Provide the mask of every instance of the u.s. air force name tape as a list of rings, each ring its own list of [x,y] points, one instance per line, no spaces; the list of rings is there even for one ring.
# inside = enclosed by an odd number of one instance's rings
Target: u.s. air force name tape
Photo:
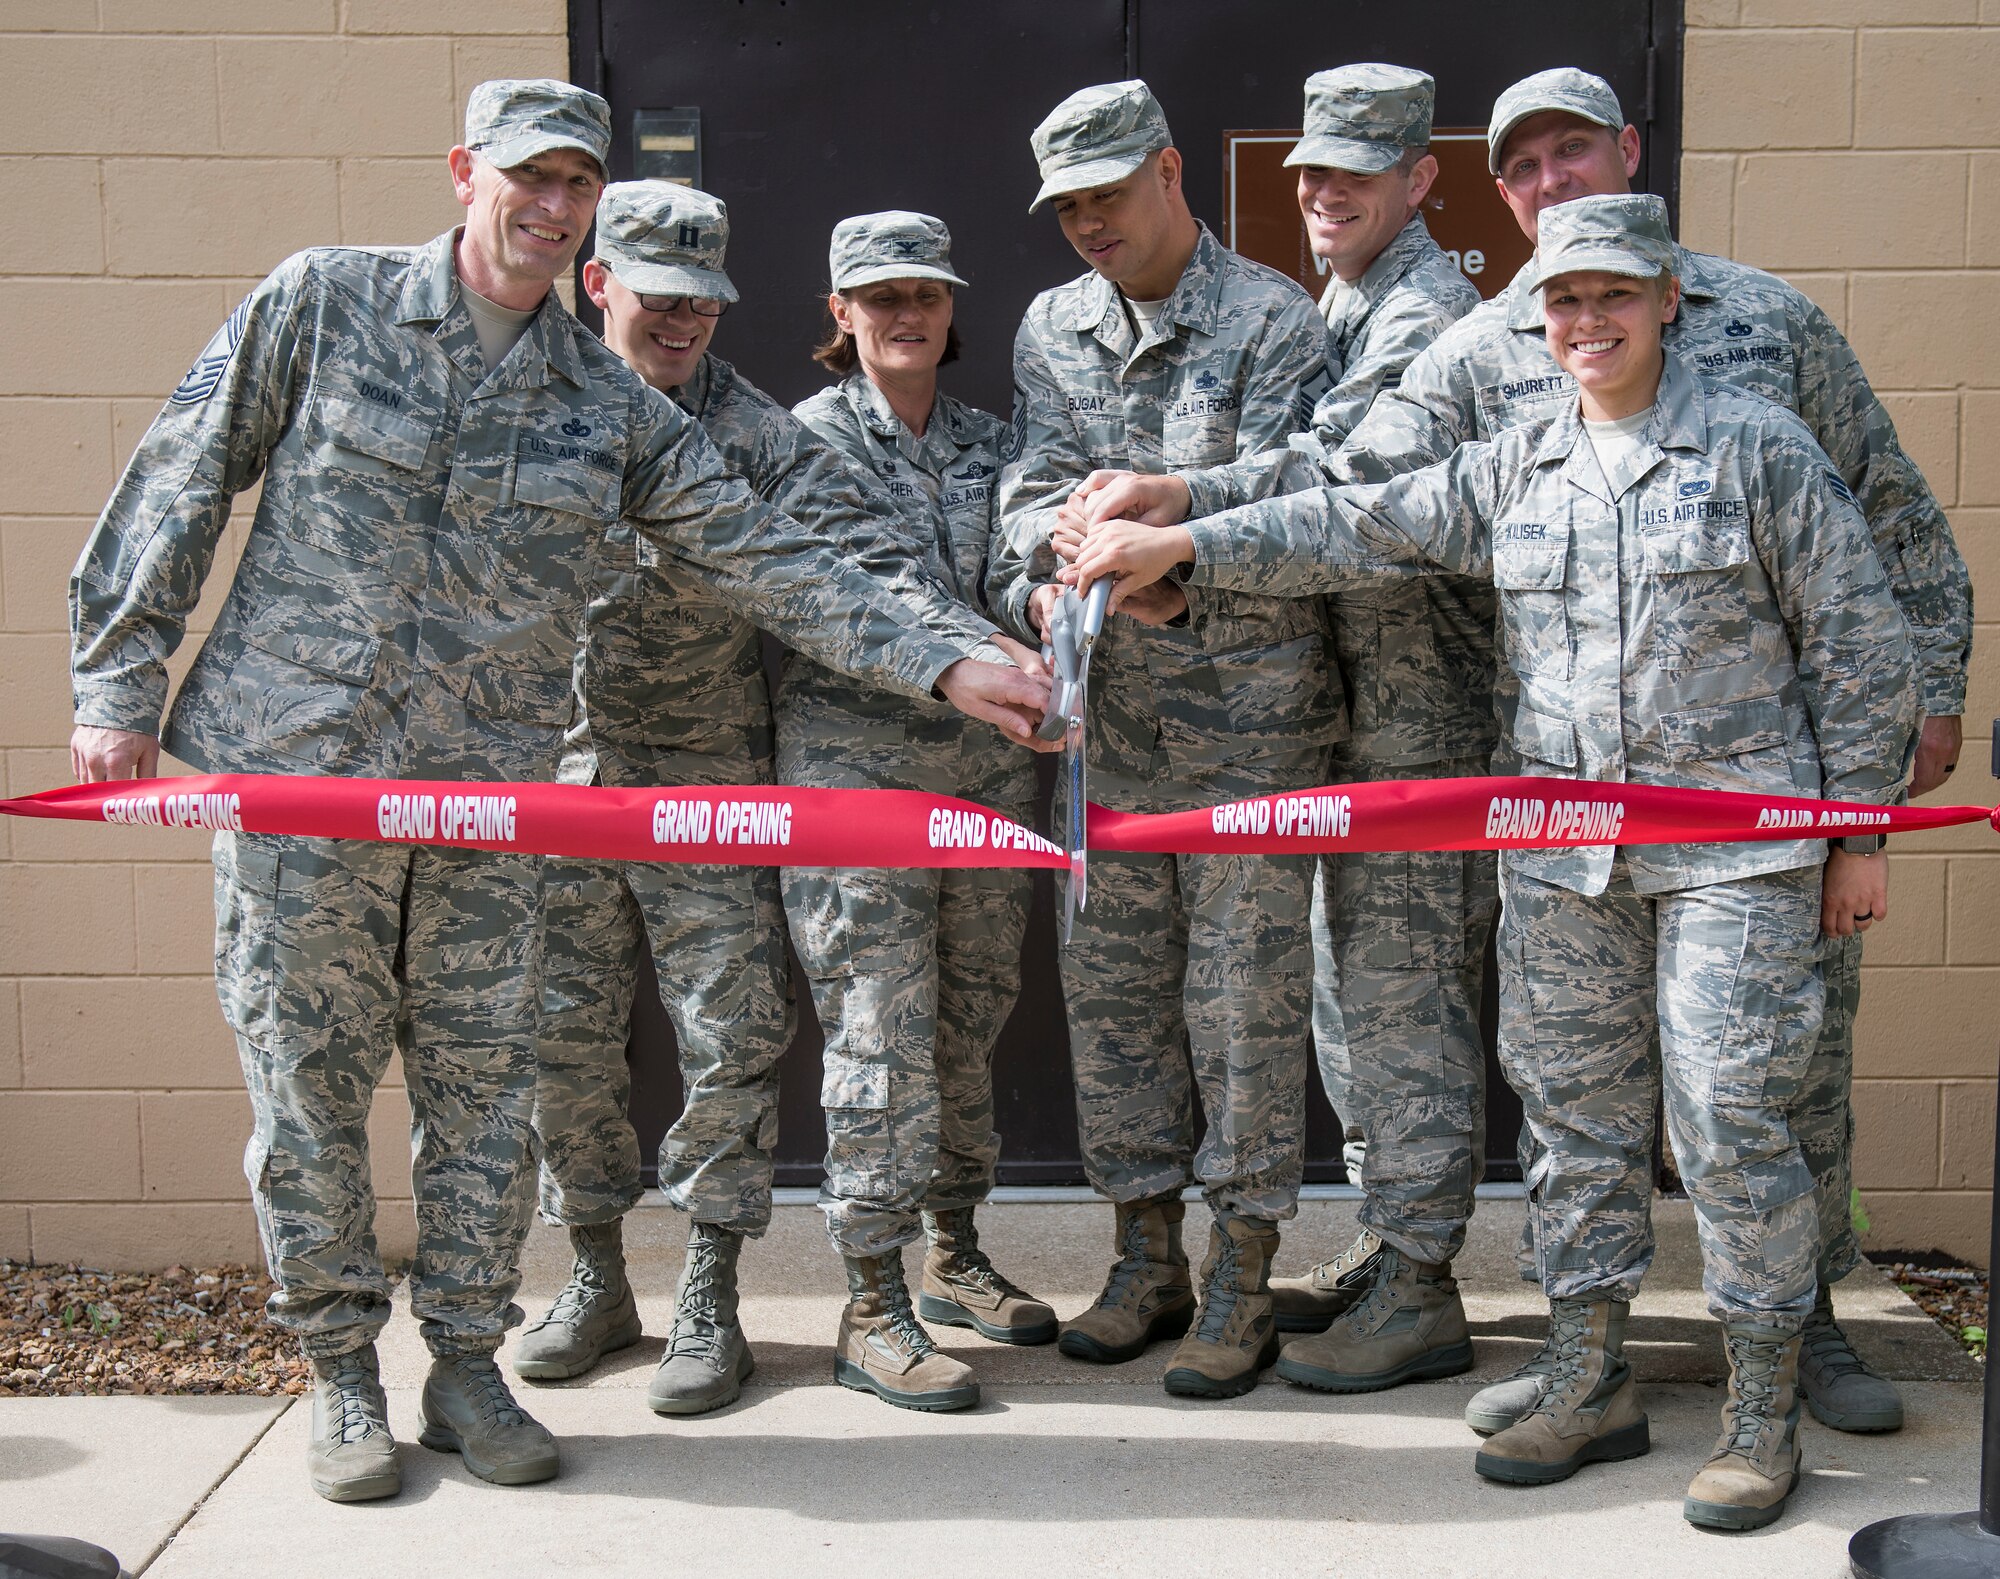
[[[0,814],[123,824],[468,847],[578,858],[682,863],[913,868],[1000,867],[1066,869],[1065,850],[1020,823],[971,802],[914,791],[753,786],[635,789],[546,784],[384,780],[270,775],[213,775],[79,785],[0,801]],[[1729,792],[1546,778],[1488,777],[1333,785],[1160,815],[1089,808],[1088,847],[1094,852],[1293,854],[1317,852],[1537,848],[1829,838],[1852,832],[1901,832],[1987,822],[2000,831],[2000,810],[1972,807],[1887,807]]]

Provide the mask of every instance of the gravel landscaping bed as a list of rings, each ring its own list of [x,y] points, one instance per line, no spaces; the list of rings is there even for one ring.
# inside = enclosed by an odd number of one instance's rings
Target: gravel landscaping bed
[[[291,1342],[264,1320],[263,1306],[273,1287],[262,1270],[234,1265],[203,1270],[173,1267],[160,1274],[121,1274],[0,1261],[0,1397],[169,1393],[202,1394],[302,1395],[310,1390],[311,1370]],[[1885,1267],[1905,1293],[1974,1355],[1985,1357],[1988,1275],[1974,1268],[1894,1260]]]
[[[1984,1359],[1986,1350],[1989,1275],[1975,1268],[1896,1261],[1885,1264],[1893,1280],[1926,1314],[1953,1335],[1969,1353]]]
[[[0,1261],[0,1396],[139,1394],[303,1394],[310,1389],[310,1369],[292,1342],[264,1321],[263,1306],[273,1287],[261,1270],[234,1266],[192,1270],[176,1266],[158,1274],[122,1274]]]

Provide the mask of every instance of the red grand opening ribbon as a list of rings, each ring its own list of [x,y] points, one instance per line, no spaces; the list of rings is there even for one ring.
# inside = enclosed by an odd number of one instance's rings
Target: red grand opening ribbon
[[[0,801],[0,814],[114,823],[480,848],[588,859],[789,866],[1066,868],[1066,851],[1018,822],[964,800],[913,791],[752,786],[633,789],[546,784],[329,778],[279,775],[208,775],[81,785]],[[1919,830],[1986,822],[2000,830],[2000,811],[1977,807],[1884,807],[1739,793],[1550,778],[1489,777],[1332,785],[1159,815],[1089,808],[1088,844],[1094,852],[1263,853],[1575,847],[1622,844],[1746,842]]]

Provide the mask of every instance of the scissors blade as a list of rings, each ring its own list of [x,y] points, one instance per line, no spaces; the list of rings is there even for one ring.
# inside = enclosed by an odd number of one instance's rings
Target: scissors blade
[[[1076,925],[1076,911],[1080,911],[1090,896],[1089,850],[1084,841],[1087,802],[1084,797],[1084,726],[1079,723],[1070,733],[1070,738],[1062,756],[1062,776],[1068,792],[1068,830],[1064,836],[1064,847],[1070,851],[1070,880],[1062,886],[1062,942],[1070,942],[1070,929]]]

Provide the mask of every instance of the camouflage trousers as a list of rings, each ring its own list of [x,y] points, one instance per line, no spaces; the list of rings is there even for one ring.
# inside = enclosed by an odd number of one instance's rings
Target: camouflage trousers
[[[367,1122],[375,1092],[400,1041],[411,1110],[417,1249],[409,1280],[412,1308],[433,1354],[490,1353],[523,1314],[512,1302],[531,1213],[531,1127],[541,955],[541,859],[501,853],[222,833],[214,840],[217,993],[236,1038],[254,1119],[244,1161],[267,1263],[277,1287],[267,1313],[313,1356],[339,1356],[372,1342],[390,1315],[389,1287],[376,1245]]]
[[[1121,1203],[1177,1192],[1197,1180],[1213,1210],[1273,1221],[1293,1217],[1301,1183],[1312,971],[1309,918],[1315,857],[1122,853],[1091,857],[1087,900],[1060,955],[1082,1150],[1088,1180],[1101,1195]],[[1092,796],[1121,809],[1174,810],[1196,797],[1224,799],[1257,792],[1240,783],[1179,790],[1169,801],[1153,783],[1102,775],[1092,778]],[[1310,765],[1292,773],[1274,770],[1265,786],[1317,783]],[[1194,1104],[1198,1095],[1206,1128],[1196,1150]]]
[[[1855,1129],[1851,1103],[1854,1054],[1854,1025],[1860,1001],[1863,938],[1859,935],[1844,939],[1821,938],[1822,972],[1825,988],[1825,1015],[1792,1120],[1814,1180],[1819,1229],[1818,1280],[1827,1287],[1854,1271],[1864,1258],[1852,1224],[1852,1151]]]
[[[1462,1248],[1484,1157],[1485,1052],[1479,1022],[1486,945],[1498,898],[1493,852],[1431,852],[1346,852],[1322,857],[1315,882],[1312,927],[1314,954],[1313,1029],[1322,1084],[1344,1124],[1361,1129],[1367,1146],[1361,1223],[1406,1255],[1426,1263],[1452,1260]],[[1410,767],[1334,761],[1336,781],[1471,776],[1487,771],[1485,757]]]
[[[641,1197],[639,1145],[627,1113],[631,1079],[625,1056],[642,948],[650,944],[660,996],[676,1031],[684,1102],[658,1158],[660,1188],[670,1204],[694,1218],[757,1237],[770,1225],[779,1064],[796,1028],[777,872],[763,867],[552,861],[548,863],[543,1013],[538,1041],[534,1125],[540,1156],[540,1208],[547,1221],[576,1226],[622,1217]]]
[[[1820,1030],[1790,1121],[1813,1177],[1819,1237],[1817,1281],[1827,1288],[1855,1271],[1864,1258],[1852,1223],[1852,1151],[1855,1127],[1851,1103],[1854,1051],[1854,1025],[1859,1006],[1862,939],[1858,936],[1845,939],[1821,939],[1825,1008]],[[1519,1253],[1520,1273],[1525,1281],[1539,1281],[1534,1240],[1534,1219],[1531,1215],[1524,1226]],[[1531,1176],[1538,1156],[1530,1130],[1523,1128],[1519,1149],[1523,1178]],[[1645,1232],[1652,1234],[1649,1215]]]
[[[785,910],[824,1034],[822,1098],[829,1142],[821,1201],[834,1247],[844,1256],[875,1257],[912,1242],[921,1234],[920,1213],[976,1206],[989,1195],[1001,1144],[994,1126],[992,1055],[997,1038],[1020,993],[1020,955],[1033,879],[1027,870],[786,869],[782,873]],[[790,687],[778,711],[780,782],[821,787],[911,789],[957,795],[1023,821],[1031,820],[1035,788],[1032,756],[990,728],[935,708],[863,691],[846,697],[838,685]]]
[[[1821,873],[1814,867],[1653,895],[1635,893],[1621,859],[1604,895],[1584,896],[1502,865],[1501,1058],[1508,1080],[1522,1098],[1535,1156],[1527,1182],[1542,1283],[1550,1298],[1590,1296],[1634,1298],[1654,1250],[1649,1218],[1656,1091],[1664,1089],[1669,1140],[1696,1213],[1709,1309],[1718,1317],[1797,1330],[1815,1300],[1818,1230],[1813,1179],[1790,1120],[1812,1059],[1824,1004],[1818,929]]]

